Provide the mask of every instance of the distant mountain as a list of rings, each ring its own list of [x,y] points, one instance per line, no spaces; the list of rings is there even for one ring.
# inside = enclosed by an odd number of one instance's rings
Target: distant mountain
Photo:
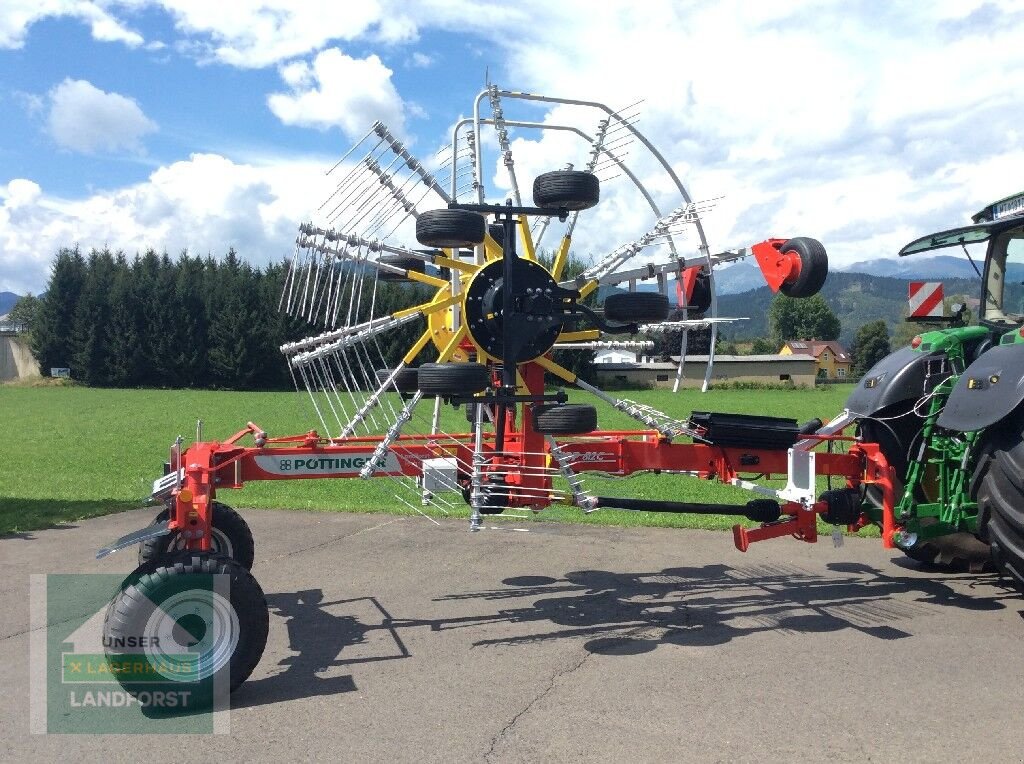
[[[970,279],[978,277],[967,258],[944,255],[927,257],[919,256],[881,258],[873,261],[863,261],[843,266],[830,266],[830,273],[861,273],[874,276],[916,280],[926,280]],[[764,280],[755,259],[750,257],[731,265],[716,269],[716,285],[720,295],[741,293],[764,286]],[[976,261],[980,270],[984,263]]]
[[[891,332],[897,324],[902,322],[907,303],[909,279],[877,276],[861,273],[831,272],[827,279],[821,294],[839,318],[842,325],[841,341],[848,345],[859,327],[870,321],[881,319],[885,320]],[[747,320],[731,324],[724,331],[730,338],[745,339],[766,336],[768,332],[768,311],[773,295],[767,285],[741,294],[720,294],[718,304],[720,317],[743,317]],[[975,298],[979,292],[978,278],[934,278],[943,282],[946,297],[963,294]]]
[[[912,280],[943,280],[953,278],[977,278],[977,274],[969,261],[964,257],[957,257],[945,255],[927,257],[913,256],[906,257],[882,258],[872,261],[864,261],[834,269],[835,271],[853,273],[864,273],[876,276],[896,277]],[[983,258],[980,262],[976,260],[979,269],[983,269]]]
[[[11,292],[0,292],[0,315],[6,315],[13,307],[20,297],[21,296]]]

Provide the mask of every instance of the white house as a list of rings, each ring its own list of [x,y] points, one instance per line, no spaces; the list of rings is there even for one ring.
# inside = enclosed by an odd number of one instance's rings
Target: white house
[[[603,348],[594,352],[594,364],[625,363],[635,363],[637,360],[637,354],[628,350],[615,348]]]

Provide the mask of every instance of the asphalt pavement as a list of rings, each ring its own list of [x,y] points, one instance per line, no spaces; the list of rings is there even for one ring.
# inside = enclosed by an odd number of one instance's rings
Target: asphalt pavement
[[[435,525],[420,517],[253,510],[244,512],[257,540],[254,574],[267,594],[271,615],[268,645],[254,676],[233,695],[227,734],[70,735],[30,733],[31,660],[30,573],[128,572],[136,566],[134,549],[95,561],[94,550],[150,521],[153,511],[130,512],[0,539],[0,751],[2,760],[211,761],[632,761],[1020,761],[1024,755],[1020,727],[1024,665],[1024,600],[992,574],[942,574],[922,569],[871,539],[848,539],[842,548],[783,539],[753,545],[747,554],[738,553],[725,533],[641,528],[627,529],[494,521],[494,529],[470,535],[463,520]]]

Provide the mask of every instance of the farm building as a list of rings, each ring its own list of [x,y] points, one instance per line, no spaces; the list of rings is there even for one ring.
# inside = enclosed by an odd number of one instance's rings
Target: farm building
[[[618,348],[603,348],[596,351],[594,354],[593,364],[599,364],[634,363],[637,359],[637,354],[636,352]]]
[[[817,377],[830,380],[839,380],[848,379],[851,375],[852,359],[848,351],[837,341],[794,340],[785,343],[779,353],[783,355],[808,355],[815,358],[817,366]]]
[[[817,370],[817,363],[814,357],[806,355],[715,355],[712,383],[749,382],[769,384],[786,383],[814,387]],[[646,361],[641,363],[603,363],[595,366],[598,384],[610,388],[618,386],[646,386],[672,388],[678,367],[678,356],[669,362]],[[706,355],[693,355],[686,358],[682,386],[698,388],[702,384],[708,359]]]

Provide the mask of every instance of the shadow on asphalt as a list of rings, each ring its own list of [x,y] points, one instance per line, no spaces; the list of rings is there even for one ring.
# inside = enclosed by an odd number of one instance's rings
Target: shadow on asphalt
[[[357,690],[352,676],[347,674],[323,677],[319,675],[341,666],[407,658],[410,654],[392,623],[393,619],[373,596],[324,602],[323,590],[313,589],[298,592],[267,595],[267,601],[271,612],[286,618],[290,648],[297,653],[280,662],[281,672],[263,679],[247,681],[231,698],[232,708],[238,708],[322,695],[331,695]],[[353,649],[371,642],[369,635],[377,636],[382,631],[386,639],[371,640],[377,643],[371,653],[350,657]],[[352,614],[353,610],[363,615],[363,620]],[[330,611],[341,609],[340,615]]]
[[[321,589],[268,596],[272,610],[286,618],[291,649],[297,653],[281,662],[282,673],[246,684],[231,697],[233,708],[356,690],[352,676],[320,677],[334,667],[411,657],[399,632],[424,627],[437,632],[468,627],[493,626],[494,637],[474,642],[475,647],[524,644],[560,639],[584,639],[585,650],[600,655],[634,655],[653,651],[663,644],[706,648],[762,632],[810,634],[852,629],[884,641],[911,637],[910,623],[946,607],[977,611],[1005,609],[1004,600],[1016,601],[1020,595],[1001,585],[994,574],[963,574],[956,577],[958,587],[972,590],[965,594],[936,579],[892,576],[860,563],[831,563],[827,574],[816,574],[792,565],[774,564],[734,567],[722,564],[671,568],[649,573],[619,573],[597,570],[573,571],[560,578],[539,575],[506,578],[498,588],[449,594],[434,601],[475,601],[498,604],[479,615],[447,619],[394,619],[374,597],[324,602]],[[375,647],[361,655],[352,655],[373,640]]]
[[[105,515],[140,508],[145,502],[108,499],[83,500],[43,499],[32,499],[0,496],[0,540],[14,539],[28,541],[35,540],[38,536],[32,530],[65,530],[77,528],[73,521]],[[27,528],[31,530],[17,530],[17,528]]]
[[[605,571],[576,571],[560,579],[525,577],[504,579],[502,589],[449,596],[443,599],[528,600],[526,606],[502,610],[483,621],[514,623],[548,623],[559,628],[516,636],[500,636],[474,643],[479,646],[536,642],[551,639],[590,638],[584,645],[589,652],[606,655],[633,655],[652,651],[662,644],[712,646],[760,632],[807,634],[852,629],[881,640],[896,640],[913,636],[907,629],[914,618],[933,614],[936,607],[951,607],[968,610],[1004,610],[1003,599],[1017,599],[1017,593],[998,585],[995,575],[964,575],[958,580],[976,591],[964,595],[939,580],[895,577],[860,563],[831,563],[829,575],[818,575],[791,565],[768,564],[744,567],[716,564],[699,567],[678,567],[647,574],[622,574]],[[460,624],[439,622],[436,629],[450,628]]]

